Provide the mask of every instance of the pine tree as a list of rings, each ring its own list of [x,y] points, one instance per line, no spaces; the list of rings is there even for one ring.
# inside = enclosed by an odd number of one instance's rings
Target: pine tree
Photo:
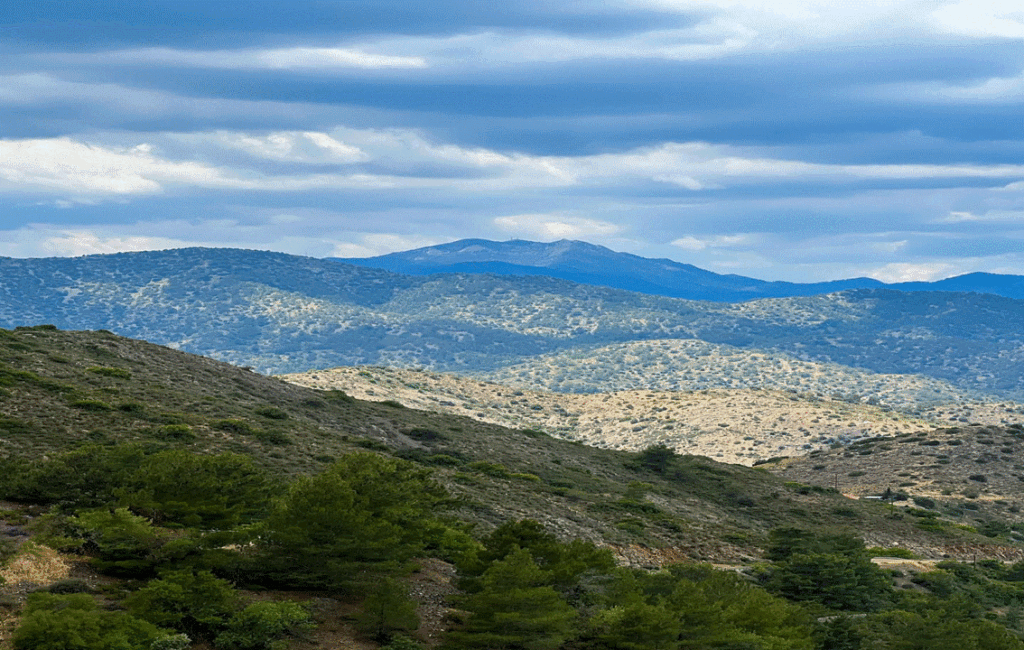
[[[496,562],[484,573],[481,583],[481,590],[466,597],[460,605],[470,616],[463,627],[450,633],[446,647],[453,649],[522,650],[555,650],[570,636],[576,613],[549,584],[549,576],[539,568],[528,551],[519,548],[501,560]]]

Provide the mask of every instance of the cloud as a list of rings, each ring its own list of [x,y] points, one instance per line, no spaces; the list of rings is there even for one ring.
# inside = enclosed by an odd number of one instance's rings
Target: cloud
[[[437,245],[449,241],[449,239],[426,236],[389,233],[368,233],[356,234],[352,233],[350,241],[340,242],[335,242],[331,257],[355,258],[372,257],[389,253]]]
[[[126,64],[124,63],[218,69],[326,71],[352,69],[415,69],[427,67],[425,58],[414,56],[398,56],[367,52],[357,48],[333,47],[291,47],[266,49],[213,50],[204,51],[163,48],[150,48],[114,51],[79,56],[78,62],[85,63]]]
[[[617,234],[622,230],[618,225],[608,222],[590,219],[553,214],[523,214],[519,215],[497,217],[493,221],[496,227],[504,231],[543,240],[584,238],[589,237],[605,237]]]
[[[246,133],[221,131],[214,134],[205,134],[198,137],[214,139],[227,148],[242,150],[251,155],[277,161],[311,163],[331,162],[338,163],[352,163],[367,161],[370,157],[358,148],[340,141],[325,133],[315,132],[274,132],[264,135],[251,135]]]
[[[952,211],[945,217],[936,220],[936,223],[947,224],[980,223],[1015,223],[1024,224],[1024,210],[988,210],[980,214],[969,211]]]
[[[948,3],[934,11],[932,17],[939,30],[959,35],[980,38],[991,38],[1024,39],[1024,13],[1019,2],[1015,0],[972,0]]]
[[[125,228],[112,225],[83,228],[68,228],[57,225],[36,224],[15,230],[0,231],[0,255],[15,257],[63,257],[188,247],[205,245],[202,239],[191,240],[157,235],[116,233]],[[138,230],[133,226],[128,230]]]
[[[689,251],[701,251],[706,249],[725,248],[748,245],[754,241],[753,236],[746,234],[739,234],[737,235],[719,235],[701,238],[691,235],[675,239],[670,244],[678,248]]]
[[[891,263],[879,268],[867,271],[866,276],[888,283],[926,281],[938,280],[962,272],[956,265],[946,262],[931,262],[929,263]]]

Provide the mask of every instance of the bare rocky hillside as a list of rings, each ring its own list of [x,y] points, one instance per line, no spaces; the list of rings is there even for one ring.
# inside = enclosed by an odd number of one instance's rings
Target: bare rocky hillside
[[[569,394],[530,390],[434,372],[376,367],[343,367],[281,376],[290,382],[321,389],[339,389],[360,399],[382,401],[390,398],[411,407],[460,415],[515,428],[532,428],[594,446],[636,450],[662,443],[682,453],[709,456],[717,460],[748,465],[771,457],[800,455],[865,438],[928,430],[960,421],[1006,424],[1024,421],[1022,409],[1014,403],[962,403],[934,406],[913,416],[884,407],[811,394],[781,390],[723,389],[692,391],[629,390],[594,394]]]

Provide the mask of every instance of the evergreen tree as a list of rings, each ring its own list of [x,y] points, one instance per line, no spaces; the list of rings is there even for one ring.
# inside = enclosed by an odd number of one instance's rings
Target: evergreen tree
[[[290,584],[339,588],[352,587],[364,574],[392,570],[421,551],[436,509],[445,497],[443,490],[429,479],[429,473],[407,462],[360,451],[343,457],[319,475],[297,479],[266,520],[261,539],[262,552],[260,562],[272,572],[274,579]]]
[[[136,513],[145,515],[157,524],[174,523],[210,530],[225,530],[250,521],[264,513],[273,491],[272,482],[265,471],[255,466],[251,458],[237,454],[200,455],[185,450],[176,449],[159,452],[144,458],[124,488],[117,491],[122,503],[129,506]]]
[[[388,643],[397,632],[413,632],[419,627],[420,621],[416,611],[417,603],[409,598],[407,590],[404,585],[391,578],[386,578],[373,588],[363,603],[363,609],[357,620],[358,628],[382,645]]]
[[[509,650],[556,650],[571,634],[576,613],[548,583],[549,576],[539,568],[527,550],[518,549],[496,562],[483,574],[480,591],[463,598],[460,607],[469,614],[465,625],[449,634],[446,647],[452,649]]]

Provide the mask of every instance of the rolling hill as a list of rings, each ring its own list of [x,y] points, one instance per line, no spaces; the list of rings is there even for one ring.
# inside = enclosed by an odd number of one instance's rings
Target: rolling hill
[[[761,469],[722,464],[697,456],[678,456],[672,476],[651,471],[634,454],[561,440],[538,431],[505,428],[466,417],[408,409],[384,389],[381,401],[358,401],[339,391],[309,389],[219,362],[105,332],[66,332],[44,326],[0,331],[0,460],[33,459],[90,443],[138,442],[151,449],[184,448],[203,453],[230,451],[246,454],[271,471],[286,476],[316,472],[341,454],[368,449],[410,460],[430,469],[458,500],[456,516],[485,530],[510,519],[535,518],[563,538],[586,538],[614,548],[624,562],[646,565],[683,559],[737,563],[757,556],[768,529],[796,525],[817,529],[844,528],[854,522],[868,540],[903,544],[939,555],[970,547],[991,554],[1020,553],[1008,537],[987,538],[953,526],[951,515],[928,531],[911,520],[890,518],[884,505],[869,500],[853,501],[833,491],[775,477]],[[1011,522],[1018,496],[1006,493],[1004,508]],[[1010,445],[1003,440],[1017,429],[999,429],[999,451]],[[931,433],[903,433],[915,441],[930,439]],[[895,458],[881,471],[899,472],[900,460]],[[971,520],[992,514],[970,510]],[[979,434],[987,439],[997,434],[987,429]],[[966,464],[960,470],[975,473],[974,466]]]
[[[459,274],[422,276],[403,275],[323,260],[256,251],[209,249],[183,249],[74,258],[0,259],[0,326],[49,323],[68,329],[104,329],[268,372],[292,372],[348,365],[379,365],[471,373],[519,373],[541,355],[585,355],[608,346],[631,344],[668,358],[658,350],[666,345],[707,350],[720,358],[733,349],[750,355],[764,376],[758,387],[773,387],[770,368],[806,363],[846,366],[855,374],[918,375],[938,381],[931,390],[984,394],[1000,401],[1024,395],[1024,330],[1024,302],[992,295],[933,292],[906,293],[887,289],[857,289],[827,295],[756,300],[736,304],[690,301],[593,286],[549,278]],[[598,372],[590,372],[591,381],[575,381],[569,389],[584,392],[610,387]],[[885,386],[885,380],[864,379],[863,386]],[[838,381],[825,392],[849,392]],[[861,395],[891,401],[891,395]],[[929,380],[912,380],[915,386],[925,386]],[[659,382],[665,373],[652,373]]]

